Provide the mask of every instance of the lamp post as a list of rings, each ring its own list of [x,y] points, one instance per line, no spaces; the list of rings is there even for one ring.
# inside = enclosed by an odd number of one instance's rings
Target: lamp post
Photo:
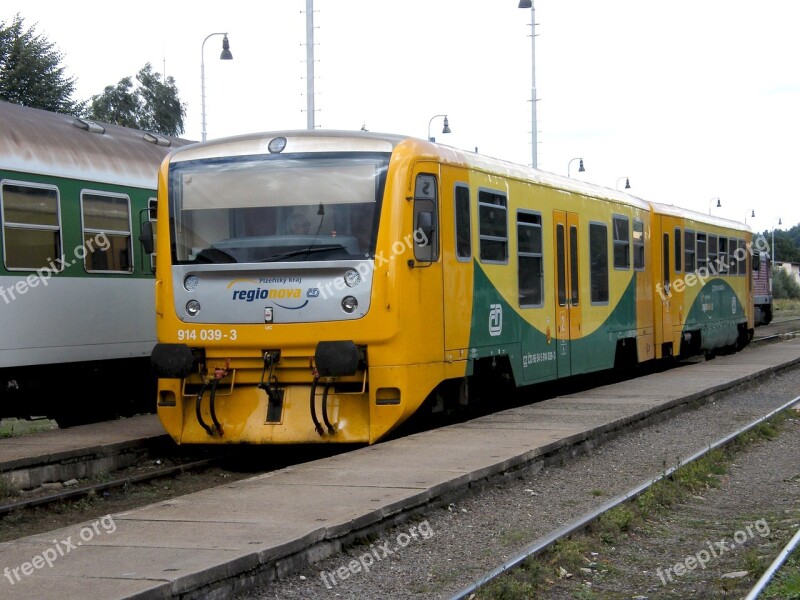
[[[711,205],[714,200],[717,200],[716,208],[721,208],[721,201],[719,197],[714,197],[709,200],[709,215],[712,215],[711,210],[712,206]]]
[[[211,37],[217,35],[223,35],[222,52],[219,59],[224,60],[232,60],[232,55],[229,48],[229,42],[227,36],[227,32],[223,33],[219,32],[210,34],[204,39],[201,48],[201,106],[202,126],[201,131],[202,137],[202,141],[206,141],[207,137],[206,128],[205,90],[204,59],[204,47],[207,40]]]
[[[578,172],[585,172],[584,164],[582,158],[574,158],[569,161],[568,166],[568,177],[570,177],[570,169],[572,162],[577,161],[575,160],[579,161],[579,165]]]
[[[751,214],[750,216],[751,218],[755,218],[755,214],[754,209],[750,209]],[[747,216],[746,214],[744,223],[746,226],[747,222]]]
[[[439,117],[444,117],[442,133],[447,134],[451,133],[447,116],[448,115],[440,114],[439,115],[435,115],[430,119],[428,129],[428,141],[435,142],[435,137],[431,137],[431,127],[433,120]]]
[[[619,182],[623,179],[625,179],[625,184],[624,189],[630,189],[631,185],[630,187],[629,178],[624,176],[619,178],[618,179],[616,183],[616,189],[619,189]]]
[[[535,9],[533,4],[533,0],[520,0],[517,8],[525,9],[530,8],[531,12],[531,108],[532,114],[531,133],[532,155],[532,162],[531,166],[538,169],[537,150],[537,123],[536,104],[537,100],[536,95],[535,72]]]
[[[772,260],[773,266],[776,262],[775,255],[776,257],[774,237],[775,229],[775,223],[773,219],[772,238],[770,249],[770,252]],[[782,225],[782,221],[779,216],[777,225]]]

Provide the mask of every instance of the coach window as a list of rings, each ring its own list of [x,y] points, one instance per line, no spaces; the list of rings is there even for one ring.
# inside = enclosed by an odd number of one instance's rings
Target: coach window
[[[414,224],[415,240],[414,255],[416,260],[422,262],[434,262],[438,260],[438,236],[437,181],[435,175],[425,174],[418,174],[416,181],[414,199]]]
[[[480,239],[480,260],[489,263],[506,263],[508,259],[507,208],[507,200],[505,195],[495,192],[480,189],[478,198]]]
[[[715,274],[719,272],[718,257],[718,237],[713,235],[708,235],[708,267],[711,272]]]
[[[738,248],[736,252],[738,260],[738,275],[748,275],[747,262],[747,252],[745,242],[743,239],[738,239],[737,244]]]
[[[729,262],[728,253],[728,238],[724,237],[720,237],[719,240],[718,256],[717,260],[718,264],[718,273],[722,275],[728,273],[728,266]]]
[[[696,235],[696,255],[697,271],[703,270],[707,270],[707,234],[698,232]]]
[[[10,182],[3,182],[0,197],[2,205],[4,255],[5,267],[10,270],[31,270],[42,269],[61,270],[62,266],[54,262],[61,254],[62,243],[59,206],[59,197],[57,188],[50,186],[36,186]]]
[[[528,307],[543,306],[543,264],[541,215],[519,211],[517,215],[518,264],[519,307]]]
[[[729,238],[728,243],[729,258],[728,263],[729,274],[734,276],[738,274],[738,262],[736,257],[737,241],[735,238]]]
[[[87,272],[133,272],[131,239],[130,201],[127,196],[115,194],[104,194],[96,192],[83,192],[81,196],[81,205],[83,222],[84,256],[84,265]]]
[[[643,221],[640,219],[634,219],[633,224],[633,238],[634,270],[644,270],[645,264],[644,230]]]
[[[686,273],[694,272],[696,267],[695,242],[695,232],[687,229],[684,233],[684,268]]]
[[[682,251],[682,245],[681,241],[682,239],[681,228],[676,227],[674,231],[674,243],[675,245],[674,252],[675,272],[678,273],[682,271],[682,260],[683,256]]]
[[[614,263],[615,269],[630,269],[630,245],[629,222],[627,217],[621,216],[613,216],[613,225]]]
[[[458,261],[469,261],[471,257],[471,233],[469,193],[469,187],[458,183],[455,188],[455,218],[456,240],[456,256]]]
[[[591,301],[593,304],[598,303],[607,303],[609,298],[608,246],[608,234],[606,224],[590,223],[589,228],[590,283],[591,287]]]

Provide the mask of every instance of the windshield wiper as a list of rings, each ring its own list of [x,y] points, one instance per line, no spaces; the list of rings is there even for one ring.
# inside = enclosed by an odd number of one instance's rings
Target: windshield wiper
[[[235,263],[239,261],[231,254],[217,248],[211,247],[203,250],[196,254],[193,262],[220,263]]]
[[[344,245],[339,244],[333,245],[323,245],[310,248],[305,248],[270,256],[255,262],[266,262],[277,261],[299,255],[304,254],[309,254],[340,249],[344,249]]]

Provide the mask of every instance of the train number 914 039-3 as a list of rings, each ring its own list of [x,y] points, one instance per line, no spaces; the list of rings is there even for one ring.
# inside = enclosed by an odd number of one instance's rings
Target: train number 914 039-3
[[[237,331],[232,329],[225,333],[220,329],[178,329],[177,333],[179,341],[194,340],[212,341],[217,340],[237,340]]]

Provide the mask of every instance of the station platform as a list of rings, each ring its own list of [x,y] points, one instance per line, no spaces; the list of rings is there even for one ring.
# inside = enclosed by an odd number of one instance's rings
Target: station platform
[[[0,544],[0,596],[5,599],[101,598],[105,599],[224,598],[244,582],[256,580],[264,568],[284,572],[313,558],[322,557],[351,533],[368,530],[421,507],[430,501],[460,493],[471,483],[538,460],[562,447],[606,439],[633,422],[658,419],[709,394],[739,386],[761,375],[800,364],[800,339],[745,350],[732,355],[544,401],[299,465],[92,521]]]
[[[13,487],[24,489],[35,487],[43,483],[83,477],[123,467],[127,461],[126,450],[132,450],[156,443],[165,443],[170,440],[156,414],[147,414],[117,420],[78,426],[60,430],[46,431],[23,436],[0,439],[0,473]]]

